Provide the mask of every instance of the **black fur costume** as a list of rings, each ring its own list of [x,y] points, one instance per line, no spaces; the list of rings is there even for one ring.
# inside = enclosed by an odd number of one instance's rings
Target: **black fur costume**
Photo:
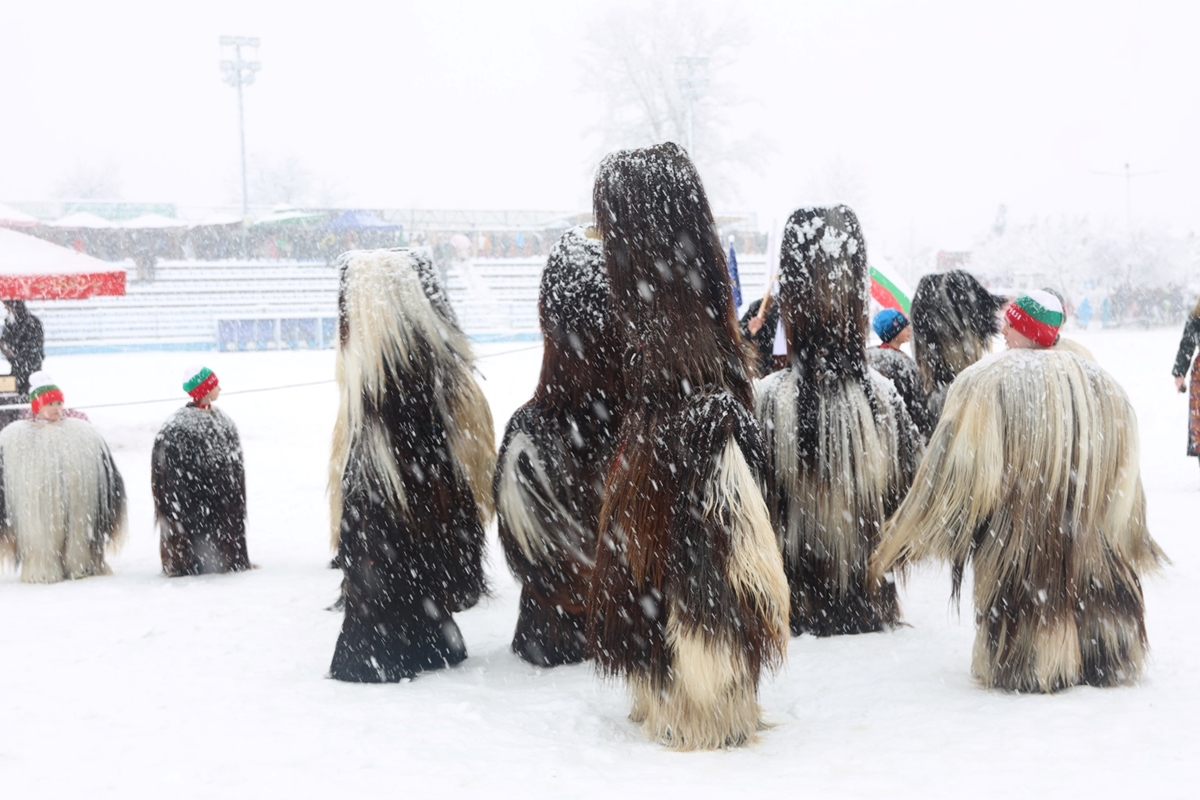
[[[789,344],[790,366],[758,382],[756,411],[766,439],[766,452],[771,468],[767,497],[791,590],[791,631],[822,636],[880,631],[900,621],[894,586],[868,578],[868,561],[885,520],[900,504],[921,458],[922,440],[893,385],[868,367],[865,349],[867,327],[867,258],[865,242],[856,215],[847,206],[796,210],[785,226],[781,247],[779,303]]]
[[[919,370],[914,360],[898,349],[887,347],[872,347],[867,349],[868,365],[892,382],[905,405],[906,409],[921,435],[922,441],[927,442],[929,434],[937,422],[930,419],[930,413]]]
[[[170,417],[158,432],[153,446],[151,482],[160,541],[160,553],[165,574],[170,577],[244,570],[251,568],[246,545],[246,497],[243,455],[237,430],[231,419],[214,406],[206,410],[190,403]]]
[[[485,528],[491,517],[491,481],[496,459],[490,410],[471,373],[473,355],[441,288],[431,260],[422,252],[400,249],[350,252],[340,259],[338,379],[341,397],[330,468],[332,534],[344,574],[344,620],[329,674],[339,680],[367,682],[395,681],[464,660],[467,651],[451,613],[472,607],[486,590],[482,560]]]
[[[782,661],[786,647],[787,587],[761,491],[762,445],[753,415],[748,353],[742,349],[724,255],[702,184],[690,160],[678,146],[669,143],[645,149],[616,152],[602,161],[594,187],[594,210],[616,309],[631,343],[626,370],[631,402],[622,415],[618,454],[606,482],[595,571],[588,603],[588,644],[602,674],[625,677],[633,695],[632,717],[660,742],[680,749],[717,748],[748,743],[764,725],[756,697],[760,673]]]
[[[545,667],[584,660],[585,605],[594,563],[597,528],[605,474],[614,450],[621,398],[621,350],[599,243],[577,229],[566,233],[551,251],[541,279],[539,311],[544,343],[542,372],[534,398],[515,412],[506,429],[498,461],[495,490],[499,534],[510,569],[522,583],[520,613],[511,648],[525,660]]]
[[[990,352],[993,338],[1001,331],[998,313],[1006,301],[989,293],[968,271],[952,270],[947,272],[925,275],[919,280],[912,303],[913,352],[922,380],[927,406],[922,434],[928,441],[940,416],[948,388],[958,374]]]

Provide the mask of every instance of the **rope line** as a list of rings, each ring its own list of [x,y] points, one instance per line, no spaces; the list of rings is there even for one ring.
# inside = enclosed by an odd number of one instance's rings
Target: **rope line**
[[[222,396],[228,396],[268,392],[323,385],[335,383],[336,379],[325,380],[258,388],[228,391],[222,391]],[[97,409],[180,402],[181,398],[177,396],[169,398],[76,406],[71,407],[84,411]],[[477,357],[476,361],[524,352],[543,347],[539,344],[498,353],[492,353]]]

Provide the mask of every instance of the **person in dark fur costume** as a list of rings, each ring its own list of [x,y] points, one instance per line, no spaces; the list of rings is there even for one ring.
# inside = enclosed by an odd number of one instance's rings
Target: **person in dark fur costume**
[[[232,420],[213,405],[221,390],[216,374],[205,366],[190,370],[182,387],[193,400],[172,415],[158,432],[153,446],[151,482],[160,541],[160,552],[164,573],[169,577],[246,570],[251,568],[246,545],[246,498],[243,456],[237,429]]]
[[[1050,350],[1047,344],[1035,349],[1016,349],[966,368],[950,387],[942,415],[908,497],[885,527],[871,570],[879,580],[925,558],[952,564],[952,598],[958,598],[967,561],[973,563],[976,634],[971,674],[986,687],[1019,692],[1053,692],[1075,685],[1111,686],[1136,681],[1144,665],[1147,646],[1141,578],[1166,558],[1149,534],[1139,466],[1137,420],[1125,392],[1106,371],[1072,353]],[[1035,319],[1029,327],[1046,329],[1061,324]]]
[[[784,228],[780,261],[780,306],[790,350],[790,367],[757,383],[757,415],[764,432],[770,475],[767,498],[791,591],[791,632],[823,636],[881,631],[899,623],[899,612],[894,587],[868,578],[868,560],[885,519],[896,509],[909,486],[923,450],[921,438],[892,383],[868,368],[866,355],[867,307],[867,262],[865,242],[855,212],[844,206],[796,210]]]
[[[739,323],[743,337],[753,345],[756,356],[755,363],[757,376],[769,375],[773,370],[776,331],[779,319],[779,311],[777,305],[771,303],[767,311],[761,318],[761,324],[751,326],[751,321],[757,319],[764,300],[760,298],[752,301],[742,316]],[[752,327],[757,327],[757,331],[751,331]]]
[[[578,229],[568,231],[550,252],[541,280],[539,312],[544,344],[541,376],[533,399],[517,410],[507,425],[498,461],[495,489],[499,534],[510,569],[522,584],[519,617],[511,648],[525,660],[544,667],[576,662],[585,659],[585,605],[594,562],[599,513],[606,471],[614,451],[622,396],[622,351],[599,242]]]
[[[912,317],[914,357],[921,375],[927,403],[926,426],[922,431],[927,440],[940,415],[946,392],[956,376],[991,350],[992,340],[1000,331],[999,311],[1006,305],[1005,299],[991,294],[968,272],[960,269],[923,276],[918,283],[912,302]]]
[[[13,421],[0,432],[0,563],[9,562],[19,567],[22,582],[49,583],[111,573],[105,557],[123,542],[126,526],[126,500],[124,483],[103,437],[85,420],[64,415],[62,391],[45,372],[36,372],[29,378],[33,419]]]
[[[330,465],[331,533],[344,574],[344,619],[329,675],[344,681],[391,682],[462,661],[467,652],[452,613],[472,607],[487,590],[483,567],[484,531],[492,515],[492,483],[495,464],[494,433],[489,405],[472,375],[474,356],[445,295],[431,260],[422,250],[350,251],[339,260],[339,344],[336,367],[340,397]]]
[[[588,602],[588,644],[601,674],[625,677],[633,695],[632,717],[656,740],[679,749],[709,749],[746,744],[764,727],[756,693],[761,672],[782,662],[787,642],[788,588],[760,489],[765,457],[754,413],[748,354],[740,341],[724,255],[699,175],[681,147],[671,143],[609,154],[600,165],[594,187],[594,208],[616,311],[630,342],[625,370],[631,400],[622,415],[618,453],[606,481],[595,570]]]
[[[872,323],[872,328],[880,338],[881,345],[867,349],[867,359],[870,367],[892,381],[914,423],[921,433],[923,441],[927,441],[927,430],[932,432],[933,424],[927,420],[928,408],[919,370],[914,360],[899,348],[911,339],[912,328],[908,318],[901,312],[894,309],[885,309],[878,313]]]

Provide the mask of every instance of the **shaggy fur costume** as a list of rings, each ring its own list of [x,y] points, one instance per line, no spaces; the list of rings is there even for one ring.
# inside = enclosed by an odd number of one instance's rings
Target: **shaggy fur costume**
[[[246,545],[246,501],[243,456],[237,429],[231,419],[215,407],[205,411],[190,404],[175,413],[164,423],[153,444],[151,478],[163,571],[170,577],[244,570],[251,568]]]
[[[760,487],[764,457],[759,430],[753,418],[748,352],[742,350],[723,251],[699,176],[684,152],[672,143],[613,154],[600,165],[593,200],[616,309],[631,342],[626,373],[632,401],[622,414],[619,451],[606,482],[594,579],[588,601],[588,644],[602,674],[624,676],[634,696],[632,718],[660,742],[679,749],[709,749],[750,742],[764,726],[756,691],[762,669],[781,663],[787,642],[788,590]]]
[[[472,375],[473,355],[445,297],[430,259],[419,251],[383,250],[350,252],[340,259],[340,338],[336,367],[341,400],[334,434],[330,471],[332,537],[344,575],[344,621],[331,666],[331,676],[340,680],[368,682],[393,681],[462,661],[467,652],[451,613],[472,607],[486,590],[483,566],[484,530],[492,515],[491,494],[495,458],[493,426],[488,404]]]
[[[101,435],[87,422],[72,417],[55,422],[17,420],[0,431],[0,556],[0,560],[20,566],[22,582],[48,583],[110,573],[105,550],[114,551],[124,540],[126,521],[124,482]]]
[[[585,607],[594,561],[599,513],[605,475],[614,450],[621,398],[621,348],[599,242],[578,229],[567,232],[551,251],[541,278],[539,313],[544,341],[541,377],[533,399],[518,410],[507,425],[498,461],[495,488],[499,535],[511,571],[522,583],[520,611],[511,648],[524,659],[542,667],[582,661],[585,656]]]
[[[948,388],[958,374],[990,352],[993,338],[1000,332],[999,310],[1005,306],[1005,300],[990,294],[970,273],[960,270],[926,275],[919,280],[912,302],[913,353],[921,376],[927,404],[923,436],[928,440],[940,415]]]
[[[893,586],[868,579],[868,561],[885,518],[899,505],[915,473],[922,447],[921,439],[892,383],[868,368],[865,347],[868,326],[866,246],[856,216],[848,207],[797,210],[786,224],[782,238],[779,304],[789,342],[790,366],[758,383],[757,415],[764,432],[771,477],[766,495],[791,592],[791,630],[821,636],[879,631],[896,625],[900,615]]]
[[[1123,389],[1101,368],[1065,352],[1014,350],[963,371],[950,389],[944,411],[908,498],[887,525],[871,566],[876,577],[927,557],[951,563],[954,598],[958,596],[966,563],[973,562],[976,636],[971,672],[984,686],[1022,692],[1051,692],[1078,684],[1106,686],[1134,681],[1142,670],[1147,646],[1140,578],[1164,557],[1146,527],[1145,498],[1140,480],[1137,422]]]
[[[904,403],[906,409],[921,435],[923,443],[927,440],[936,422],[929,420],[929,411],[920,373],[915,361],[902,351],[888,347],[872,347],[867,349],[867,362],[871,368],[890,380]]]

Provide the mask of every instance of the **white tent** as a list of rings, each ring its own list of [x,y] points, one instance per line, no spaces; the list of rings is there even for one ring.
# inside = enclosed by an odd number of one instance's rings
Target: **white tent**
[[[119,222],[114,226],[124,229],[144,230],[149,229],[168,229],[188,227],[188,222],[158,214],[150,213],[132,219]]]
[[[31,227],[41,225],[40,220],[33,216],[6,205],[0,203],[0,227],[18,228]]]
[[[48,223],[51,227],[74,229],[110,229],[118,226],[113,222],[88,212],[78,212],[66,216],[58,220]]]

